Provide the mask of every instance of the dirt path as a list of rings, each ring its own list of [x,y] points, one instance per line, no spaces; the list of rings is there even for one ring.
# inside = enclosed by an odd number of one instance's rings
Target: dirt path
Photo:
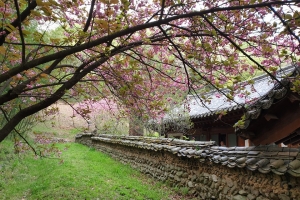
[[[83,119],[80,115],[76,114],[76,112],[68,105],[61,102],[56,103],[58,104],[53,105],[54,107],[58,107],[59,111],[59,112],[55,117],[55,119],[60,128],[69,129],[69,128],[80,127],[86,127],[88,126],[87,121]]]
[[[88,124],[86,120],[83,119],[80,115],[76,114],[74,110],[68,105],[61,102],[59,102],[49,107],[48,109],[54,108],[58,108],[58,112],[51,116],[46,117],[45,121],[37,124],[33,129],[34,132],[39,132],[46,133],[47,137],[56,138],[63,138],[68,140],[69,141],[74,141],[75,137],[76,134],[82,132],[83,130],[88,128]]]

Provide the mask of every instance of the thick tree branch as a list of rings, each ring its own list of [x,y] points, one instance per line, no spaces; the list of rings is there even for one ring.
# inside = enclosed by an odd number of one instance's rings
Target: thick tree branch
[[[39,155],[32,145],[28,142],[26,138],[24,137],[23,136],[16,128],[13,128],[13,129],[19,136],[20,137],[24,140],[27,145],[32,149],[35,155]],[[8,117],[4,109],[0,106],[0,110],[2,111],[3,115],[7,122],[9,122],[10,119]]]
[[[23,91],[27,86],[31,82],[36,80],[42,73],[48,74],[52,73],[50,72],[64,59],[58,59],[52,63],[51,66],[42,72],[41,72],[35,76],[29,79],[18,85],[10,90],[9,90],[4,94],[0,96],[0,105],[4,104],[4,103],[9,101],[18,97],[18,95],[22,93]]]
[[[73,77],[63,85],[52,95],[43,100],[20,111],[7,122],[0,131],[0,142],[5,139],[8,135],[14,128],[22,119],[35,113],[51,105],[60,99],[64,95],[66,91],[70,89],[81,79],[88,73],[92,70],[108,60],[107,56],[106,58],[103,58],[96,62],[92,64],[85,69],[80,72],[75,73]]]

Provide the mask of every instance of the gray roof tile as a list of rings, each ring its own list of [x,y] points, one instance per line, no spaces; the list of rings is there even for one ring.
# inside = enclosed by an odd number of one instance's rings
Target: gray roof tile
[[[269,146],[268,149],[268,151],[278,151],[276,152],[281,151],[283,150],[283,147],[280,147],[272,145],[273,146]]]
[[[226,162],[228,159],[228,157],[226,156],[222,156],[220,159],[221,162]]]
[[[300,169],[296,169],[298,170],[288,170],[287,172],[293,176],[298,177],[300,177]]]
[[[242,157],[235,160],[237,161],[234,161],[238,164],[242,164],[246,162],[247,158],[246,157]]]
[[[258,171],[262,173],[269,173],[271,171],[270,164],[267,164],[266,166],[258,168]]]
[[[260,160],[255,164],[259,166],[259,168],[263,167],[270,163],[270,160],[265,158]]]
[[[246,166],[249,170],[254,171],[258,169],[258,166],[256,165],[249,165],[249,164]]]
[[[286,151],[284,152],[278,152],[278,155],[281,156],[291,157],[295,157],[300,153],[298,152],[290,152]]]
[[[289,166],[289,168],[293,170],[300,169],[300,160],[292,160],[294,161],[290,162],[288,166]]]
[[[237,164],[237,167],[242,168],[246,167],[246,163],[241,163],[243,164]]]
[[[272,169],[276,169],[283,165],[284,163],[284,161],[280,159],[276,160],[270,164],[270,168]]]
[[[257,158],[249,158],[246,162],[247,165],[253,165],[261,159]]]
[[[266,157],[279,155],[278,154],[278,150],[277,152],[273,151],[269,152],[263,152],[259,155],[262,157]]]
[[[255,156],[261,153],[259,152],[261,151],[250,151],[249,150],[248,155],[252,156],[250,155],[255,155]]]
[[[247,151],[248,147],[235,147],[235,150],[238,151]]]

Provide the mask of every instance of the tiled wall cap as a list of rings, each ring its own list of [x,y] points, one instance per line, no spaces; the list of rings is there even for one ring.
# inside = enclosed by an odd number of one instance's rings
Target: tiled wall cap
[[[300,158],[299,148],[285,148],[271,145],[267,146],[247,147],[226,147],[212,146],[208,145],[201,147],[193,145],[189,142],[177,140],[175,144],[172,140],[167,140],[164,138],[152,138],[132,137],[125,137],[105,135],[96,137],[89,134],[89,137],[95,142],[99,141],[107,143],[118,144],[135,148],[148,149],[154,151],[167,151],[177,156],[197,159],[201,162],[212,161],[213,163],[217,163],[231,167],[247,168],[252,171],[257,170],[262,173],[267,173],[271,171],[277,174],[282,174],[289,173],[296,177],[300,176]],[[80,134],[76,137],[79,141],[89,139],[89,138],[82,136],[88,136],[87,134]]]

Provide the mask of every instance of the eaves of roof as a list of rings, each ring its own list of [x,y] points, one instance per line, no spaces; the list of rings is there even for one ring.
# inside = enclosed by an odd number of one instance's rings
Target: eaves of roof
[[[278,101],[286,97],[286,96],[290,90],[290,82],[288,78],[291,77],[295,77],[293,76],[299,75],[300,69],[299,67],[292,67],[294,68],[289,68],[289,71],[290,75],[284,79],[280,80],[280,83],[276,83],[272,89],[267,93],[259,99],[254,102],[250,105],[248,106],[247,110],[244,115],[244,122],[242,126],[240,126],[236,127],[236,131],[238,131],[242,129],[246,129],[250,126],[251,121],[258,118],[262,112],[262,110],[266,110],[270,108],[273,104],[273,103]]]
[[[253,81],[254,81],[255,93],[251,93],[247,103],[236,97],[235,98],[236,101],[228,101],[226,97],[224,96],[219,99],[215,97],[216,91],[212,91],[204,95],[212,98],[210,104],[203,105],[202,100],[199,100],[199,97],[190,95],[188,100],[191,111],[189,113],[189,117],[192,119],[200,119],[210,117],[222,113],[226,113],[233,112],[239,110],[245,110],[245,121],[244,126],[238,128],[243,129],[248,127],[252,119],[258,118],[262,109],[266,109],[270,108],[273,102],[282,98],[284,98],[289,89],[289,80],[285,77],[295,76],[295,73],[299,73],[299,67],[293,66],[289,66],[277,71],[277,79],[280,83],[272,81],[272,80],[268,75],[264,75],[254,78]],[[163,119],[163,123],[169,123],[175,121],[168,116]],[[247,90],[251,91],[250,85]],[[223,92],[227,92],[226,88]],[[181,120],[179,118],[174,120]]]

